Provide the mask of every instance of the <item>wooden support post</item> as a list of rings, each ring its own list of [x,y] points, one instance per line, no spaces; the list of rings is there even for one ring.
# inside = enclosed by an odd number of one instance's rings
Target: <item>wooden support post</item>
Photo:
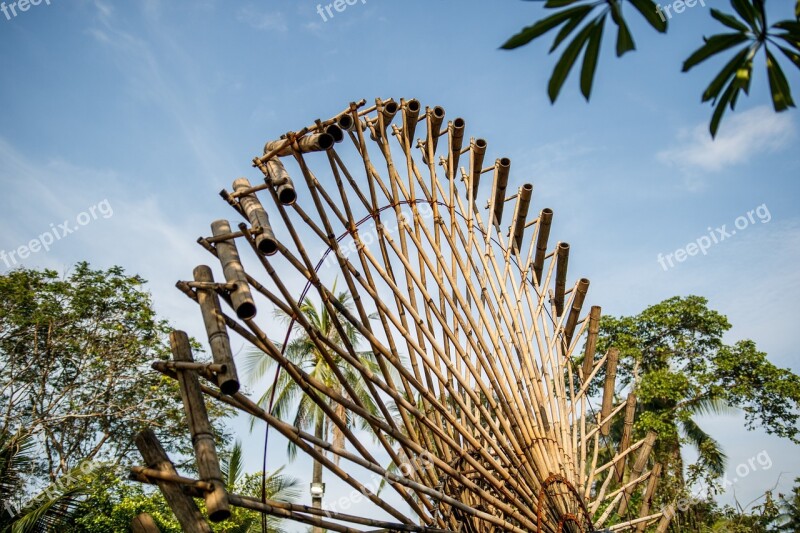
[[[261,228],[261,232],[256,237],[256,245],[261,253],[268,255],[274,255],[277,251],[278,245],[272,230],[267,213],[260,201],[254,192],[249,194],[239,197],[239,202],[248,219],[253,227]],[[252,188],[251,184],[247,178],[239,178],[233,182],[233,187],[234,191],[245,190]]]
[[[133,533],[161,533],[151,515],[143,512],[134,518],[131,524],[131,529]]]
[[[232,395],[236,393],[240,387],[224,316],[220,307],[219,297],[213,289],[197,289],[197,297],[201,310],[213,358],[215,363],[224,366],[224,371],[217,374],[217,385],[224,394]],[[194,280],[200,282],[213,282],[213,275],[211,270],[208,266],[202,265],[195,268],[194,273]]]
[[[609,349],[606,365],[606,372],[601,413],[601,420],[607,419],[612,410],[615,388],[615,382],[619,351],[618,349],[613,347]],[[607,420],[601,427],[601,436],[608,436],[610,430],[611,420]]]
[[[185,494],[177,484],[162,481],[157,483],[169,506],[175,515],[183,531],[187,533],[212,533],[211,528],[205,520],[191,497]],[[174,475],[178,475],[175,469],[153,431],[148,429],[138,434],[135,439],[135,443],[148,467]]]
[[[560,242],[557,247],[556,255],[557,255],[556,275],[555,296],[555,305],[557,318],[562,316],[564,311],[564,303],[566,280],[568,264],[570,244],[564,242]]]
[[[524,234],[529,207],[533,189],[533,185],[529,183],[522,185],[519,191],[515,212],[513,224],[510,230],[510,238],[513,252],[519,253],[522,247],[522,241]]]
[[[230,283],[235,283],[236,287],[230,294],[232,303],[238,317],[243,320],[252,319],[256,314],[256,308],[244,270],[241,264],[235,241],[231,239],[217,242],[215,246],[223,271],[226,281]],[[217,220],[211,224],[212,234],[215,237],[232,233],[228,220]]]
[[[178,367],[176,371],[189,427],[191,433],[199,475],[202,480],[212,484],[214,490],[207,493],[205,499],[210,521],[219,522],[230,517],[231,513],[217,455],[212,429],[196,372]],[[173,358],[177,362],[194,363],[188,336],[184,331],[174,331],[169,335]]]

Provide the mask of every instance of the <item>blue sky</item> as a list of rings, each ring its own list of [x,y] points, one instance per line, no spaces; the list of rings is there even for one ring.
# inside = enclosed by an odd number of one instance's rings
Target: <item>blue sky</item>
[[[800,372],[795,332],[800,285],[796,269],[800,255],[800,221],[796,111],[775,115],[768,106],[765,72],[757,70],[750,98],[725,120],[717,140],[712,143],[706,131],[711,108],[700,104],[700,93],[721,64],[717,61],[681,75],[680,64],[699,44],[701,35],[719,30],[706,9],[700,5],[672,18],[668,36],[656,35],[633,12],[630,17],[638,51],[618,60],[612,57],[613,39],[607,34],[592,101],[586,105],[571,76],[556,106],[549,103],[545,90],[554,59],[546,56],[549,40],[509,53],[497,49],[505,39],[538,17],[542,9],[534,2],[441,0],[437,2],[372,0],[357,3],[324,23],[315,2],[163,1],[117,2],[50,0],[8,19],[0,14],[0,103],[0,250],[12,251],[56,225],[106,201],[114,215],[97,215],[75,232],[15,264],[66,270],[78,260],[89,260],[96,268],[119,264],[149,280],[158,311],[177,326],[201,338],[199,312],[172,286],[209,257],[194,242],[212,220],[231,215],[216,193],[238,176],[260,179],[249,163],[266,141],[341,111],[351,100],[406,97],[445,107],[449,118],[465,117],[469,135],[487,138],[492,156],[512,158],[512,186],[534,183],[533,209],[554,208],[554,236],[571,243],[570,274],[592,279],[588,301],[615,315],[635,313],[672,295],[702,294],[734,324],[727,341],[750,338],[778,364]],[[792,444],[744,429],[741,417],[729,416],[703,422],[724,445],[732,468],[766,450],[774,464],[734,484],[724,500],[746,503],[777,482],[784,491],[800,473],[800,455]],[[656,260],[726,225],[759,207],[764,215],[731,237],[665,271]],[[251,471],[260,468],[260,436],[248,436],[240,420]],[[284,463],[284,444],[277,438],[271,442],[270,468]],[[305,480],[310,468],[300,460],[287,469]],[[789,14],[788,2],[771,2],[771,16]],[[793,86],[800,87],[797,71],[786,70]],[[0,261],[2,273],[15,265]]]

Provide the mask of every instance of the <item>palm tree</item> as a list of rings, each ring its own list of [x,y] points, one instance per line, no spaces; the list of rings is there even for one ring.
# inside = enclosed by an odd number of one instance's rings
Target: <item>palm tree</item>
[[[287,359],[308,373],[312,377],[343,396],[350,396],[327,363],[325,356],[329,356],[357,397],[352,400],[359,400],[371,414],[377,414],[378,410],[360,374],[331,349],[324,354],[296,321],[293,325],[295,336],[287,346],[284,354]],[[306,431],[312,431],[317,438],[329,440],[337,447],[344,447],[345,440],[343,432],[331,422],[313,398],[305,394],[286,372],[281,372],[275,385],[272,415],[285,420],[291,419],[295,426]],[[348,344],[356,347],[362,339],[357,329],[338,312],[333,316],[324,305],[318,308],[308,297],[300,307],[303,316],[322,337],[343,348]],[[247,355],[244,367],[253,382],[261,380],[274,366],[274,361],[258,350]],[[331,407],[340,419],[345,420],[348,426],[369,430],[368,424],[362,420],[357,425],[351,413],[339,404],[331,403]],[[312,487],[322,488],[322,464],[315,460],[312,475]],[[377,366],[372,352],[356,352],[361,361],[373,369]],[[258,402],[262,408],[269,409],[270,400],[273,396],[273,385],[269,386]],[[338,302],[346,309],[352,308],[352,300],[348,293],[342,292],[337,295]],[[315,490],[312,494],[312,507],[322,508],[322,493]],[[291,318],[277,309],[275,315],[282,323],[291,324]],[[288,449],[290,461],[296,457],[296,446],[290,443]],[[343,326],[344,338],[335,327],[335,319]],[[322,529],[314,527],[314,533],[320,533]],[[338,455],[333,459],[338,463]]]
[[[38,531],[53,530],[58,526],[66,524],[71,515],[76,509],[89,488],[90,481],[79,466],[69,472],[61,479],[47,486],[40,492],[27,499],[26,503],[19,504],[21,495],[26,487],[24,474],[32,468],[36,444],[31,437],[17,433],[12,435],[4,431],[0,435],[0,533],[25,533]]]
[[[221,468],[227,491],[244,494],[254,497],[260,497],[262,489],[262,474],[244,474],[243,455],[241,441],[237,440],[221,464]],[[294,502],[300,495],[299,480],[282,474],[282,467],[264,477],[264,496],[269,500],[288,502]],[[230,519],[237,524],[232,527],[226,527],[225,531],[229,533],[245,533],[261,531],[261,514],[236,508],[233,513],[241,513],[242,516],[234,516]],[[286,533],[282,526],[284,520],[272,517],[267,517],[267,531],[271,533]]]
[[[780,495],[780,513],[777,518],[777,531],[794,532],[800,531],[800,478],[797,478],[792,492],[788,497],[784,495]]]

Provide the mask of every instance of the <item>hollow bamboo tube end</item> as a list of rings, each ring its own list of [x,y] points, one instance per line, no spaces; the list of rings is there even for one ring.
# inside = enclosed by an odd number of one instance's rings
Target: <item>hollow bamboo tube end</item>
[[[343,130],[339,125],[335,124],[330,124],[325,128],[325,132],[332,137],[335,143],[341,143],[344,139],[344,134]]]
[[[546,255],[553,215],[553,211],[549,208],[545,208],[540,212],[538,232],[534,262],[533,268],[537,283],[541,283],[542,279],[543,267]]]
[[[522,242],[530,203],[533,189],[533,184],[527,183],[520,188],[516,207],[514,220],[510,231],[512,248],[513,251],[519,253],[522,246]]]
[[[581,278],[578,282],[575,295],[564,331],[565,344],[567,349],[571,346],[573,337],[584,301],[589,288],[590,282],[587,278]]]
[[[254,192],[239,197],[239,204],[250,222],[252,227],[258,227],[262,230],[256,235],[255,240],[258,250],[265,255],[274,255],[278,249],[278,244],[271,227],[267,213],[260,201]],[[242,191],[252,188],[249,180],[245,178],[239,178],[233,182],[233,187],[234,191]]]
[[[404,118],[404,135],[411,147],[416,130],[416,126],[419,119],[419,115],[421,110],[421,105],[419,101],[414,99],[404,102],[403,108]]]
[[[494,223],[500,225],[504,208],[506,191],[510,170],[511,160],[505,157],[497,160],[496,166],[495,179],[493,185],[493,213]]]
[[[343,130],[350,131],[354,130],[355,122],[352,117],[349,113],[345,113],[340,115],[336,118],[336,124]]]
[[[473,201],[476,201],[479,186],[480,182],[480,178],[486,151],[488,145],[486,140],[480,138],[471,143],[471,164],[469,190],[470,190],[470,196]]]
[[[558,317],[562,316],[564,311],[564,305],[566,278],[567,274],[570,244],[561,242],[557,246],[556,257],[557,255],[556,276],[555,297],[554,304],[555,302],[556,313]]]
[[[231,300],[238,318],[245,320],[254,318],[256,314],[256,306],[248,284],[244,270],[241,264],[237,248],[233,239],[216,243],[216,248],[226,281],[235,284],[235,288],[231,293]],[[211,225],[212,233],[215,237],[232,233],[231,227],[227,220],[222,219],[214,221]]]

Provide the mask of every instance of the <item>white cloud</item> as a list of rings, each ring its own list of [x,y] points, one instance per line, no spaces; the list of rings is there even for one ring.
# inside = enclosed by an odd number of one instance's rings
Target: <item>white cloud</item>
[[[786,113],[776,113],[767,106],[762,106],[729,116],[723,123],[715,140],[709,136],[707,123],[703,122],[691,129],[682,130],[677,136],[677,143],[673,146],[657,153],[658,159],[665,164],[678,167],[686,171],[718,172],[730,166],[746,163],[758,155],[775,151],[787,146],[794,136],[794,126],[791,116]]]
[[[288,26],[284,15],[281,11],[267,12],[250,5],[241,8],[237,13],[237,20],[247,24],[253,28],[259,30],[284,32],[288,31]]]

